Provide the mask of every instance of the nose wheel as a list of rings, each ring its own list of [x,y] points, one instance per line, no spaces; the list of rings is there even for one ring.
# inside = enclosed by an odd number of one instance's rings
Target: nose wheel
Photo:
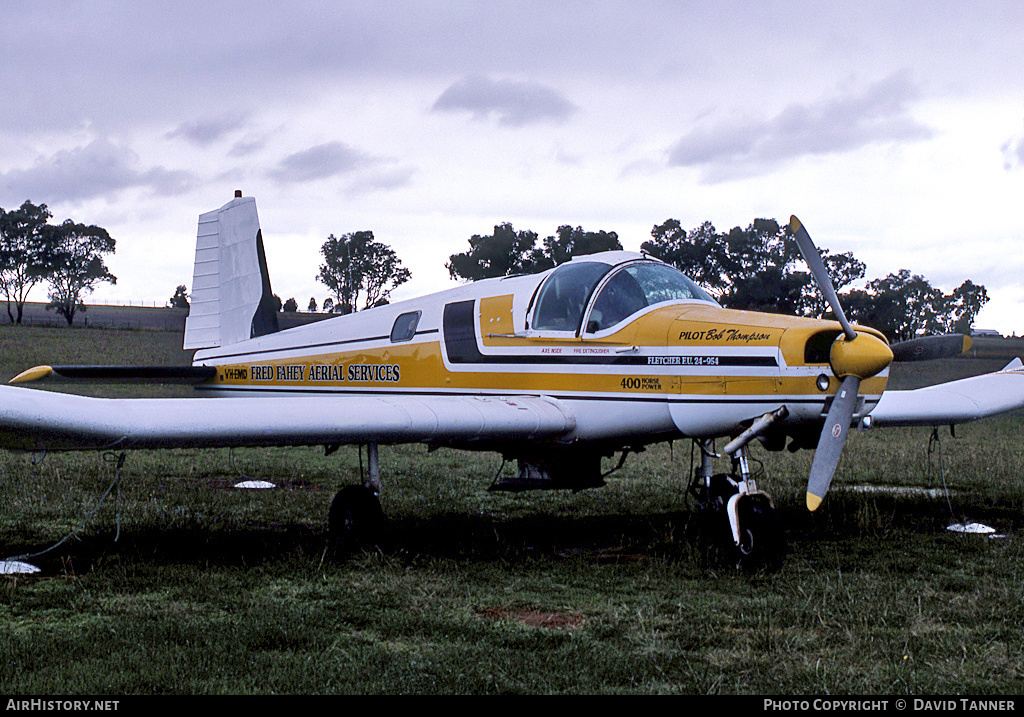
[[[735,541],[736,563],[738,567],[748,571],[763,571],[774,572],[781,568],[786,549],[785,535],[776,510],[767,495],[752,495],[740,500],[737,511],[739,528],[738,537]]]

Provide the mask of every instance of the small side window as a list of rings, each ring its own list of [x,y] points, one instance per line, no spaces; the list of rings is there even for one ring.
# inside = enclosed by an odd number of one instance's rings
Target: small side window
[[[403,342],[411,340],[415,335],[419,320],[421,315],[420,311],[402,313],[395,321],[390,336],[391,343]]]

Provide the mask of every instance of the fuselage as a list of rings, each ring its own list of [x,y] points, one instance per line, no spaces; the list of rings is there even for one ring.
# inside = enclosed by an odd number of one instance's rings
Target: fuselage
[[[577,422],[570,440],[638,444],[683,437],[707,438],[734,433],[744,422],[785,405],[792,425],[820,421],[840,383],[829,366],[829,348],[842,329],[837,322],[725,309],[671,267],[641,254],[615,252],[578,258],[541,274],[479,281],[417,299],[365,310],[218,348],[197,351],[193,363],[218,367],[217,376],[201,389],[220,395],[256,392],[287,395],[332,393],[367,394],[546,396],[568,405]],[[868,414],[883,393],[888,369],[862,382],[856,417]]]

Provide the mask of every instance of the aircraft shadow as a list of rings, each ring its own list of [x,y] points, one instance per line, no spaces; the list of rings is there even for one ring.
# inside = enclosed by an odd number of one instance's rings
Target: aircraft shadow
[[[505,519],[445,512],[425,517],[403,516],[386,519],[384,534],[371,545],[363,545],[350,552],[337,549],[324,526],[283,522],[271,525],[162,527],[150,525],[123,528],[117,537],[113,527],[103,526],[87,532],[47,553],[26,559],[50,576],[68,572],[82,573],[111,561],[159,565],[256,566],[292,560],[343,562],[365,550],[403,559],[444,558],[515,562],[538,559],[560,560],[580,556],[602,561],[631,561],[655,556],[672,558],[692,530],[689,512],[568,518],[543,514]],[[33,537],[26,536],[6,544],[2,549],[5,555],[33,553],[49,547]]]
[[[329,538],[326,525],[280,522],[270,524],[164,526],[149,524],[123,528],[116,540],[113,526],[99,526],[45,554],[27,559],[48,575],[86,571],[112,561],[161,566],[180,565],[253,567],[291,561],[342,563],[366,551],[409,561],[425,558],[455,559],[511,563],[578,559],[614,563],[653,559],[707,564],[709,551],[719,548],[728,528],[717,519],[709,525],[697,511],[683,509],[661,513],[623,513],[594,516],[569,516],[540,513],[518,517],[471,515],[454,511],[423,516],[405,515],[387,518],[383,535],[372,543],[341,551]],[[803,543],[881,537],[898,532],[941,534],[952,520],[947,502],[892,496],[836,496],[826,512],[813,514],[793,508],[781,508],[780,514],[791,550]],[[4,555],[32,553],[49,547],[35,536],[21,536],[0,547]],[[1003,510],[974,510],[974,518],[995,522],[1004,533],[1017,527]]]

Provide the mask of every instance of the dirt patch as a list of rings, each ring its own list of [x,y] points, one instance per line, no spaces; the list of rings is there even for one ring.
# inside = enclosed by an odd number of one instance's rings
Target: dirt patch
[[[529,626],[563,630],[574,630],[582,624],[583,618],[579,615],[548,611],[534,608],[506,608],[492,607],[477,611],[477,615],[488,620],[506,620],[520,622]]]

